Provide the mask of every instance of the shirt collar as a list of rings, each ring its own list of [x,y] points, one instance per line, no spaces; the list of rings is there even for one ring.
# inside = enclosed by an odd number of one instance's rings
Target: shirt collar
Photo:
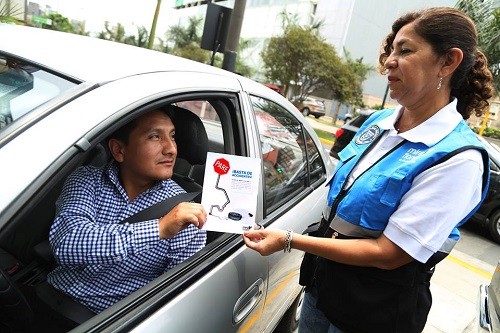
[[[420,142],[430,146],[434,145],[450,133],[460,122],[463,119],[460,113],[456,110],[457,103],[457,99],[453,98],[451,102],[440,110],[430,118],[423,123],[410,130],[400,134],[397,133],[394,127],[395,122],[400,116],[404,106],[399,105],[391,115],[377,123],[382,130],[389,130],[391,131],[389,135],[398,135],[411,142]]]
[[[126,196],[126,192],[121,183],[119,180],[119,170],[120,166],[116,161],[112,161],[109,165],[108,163],[106,173],[108,176],[110,180],[114,185],[120,192],[121,193]],[[151,188],[147,189],[144,193],[149,193],[147,192],[159,190],[167,187],[167,180],[163,180],[156,182]]]

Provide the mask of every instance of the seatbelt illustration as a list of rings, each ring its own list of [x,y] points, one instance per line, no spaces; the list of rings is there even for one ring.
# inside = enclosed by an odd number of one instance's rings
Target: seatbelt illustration
[[[261,168],[261,160],[256,158],[208,152],[203,185],[204,191],[202,199],[202,203],[207,213],[207,220],[202,229],[223,232],[243,233],[242,232],[250,229],[254,226],[257,206],[257,202]]]

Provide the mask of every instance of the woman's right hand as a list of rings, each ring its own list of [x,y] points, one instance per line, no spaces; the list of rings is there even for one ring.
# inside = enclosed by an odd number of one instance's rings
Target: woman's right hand
[[[248,247],[260,253],[261,255],[266,256],[284,249],[285,239],[286,233],[284,230],[274,229],[260,229],[258,230],[253,230],[247,231],[243,233],[243,239],[247,247]]]

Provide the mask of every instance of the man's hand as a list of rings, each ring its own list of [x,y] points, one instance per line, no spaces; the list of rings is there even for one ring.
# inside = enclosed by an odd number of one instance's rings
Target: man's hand
[[[182,202],[176,206],[166,215],[159,219],[159,234],[161,239],[169,239],[174,237],[177,233],[186,228],[191,224],[201,229],[207,218],[206,212],[201,204],[189,202]]]

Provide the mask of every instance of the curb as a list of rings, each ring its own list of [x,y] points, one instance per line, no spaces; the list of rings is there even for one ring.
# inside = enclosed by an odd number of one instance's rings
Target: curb
[[[333,145],[334,142],[333,141],[321,138],[318,139],[324,144],[329,145]]]

